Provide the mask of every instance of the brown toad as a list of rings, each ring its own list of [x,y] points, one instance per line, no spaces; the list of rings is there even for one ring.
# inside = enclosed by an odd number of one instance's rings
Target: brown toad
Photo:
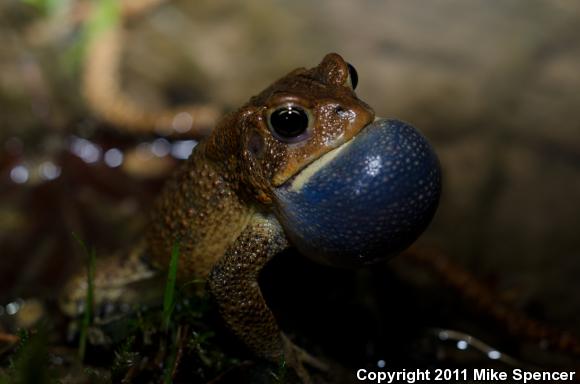
[[[315,361],[293,344],[280,329],[261,292],[257,279],[264,266],[279,252],[292,245],[307,255],[324,263],[345,266],[369,263],[390,256],[408,246],[424,229],[433,215],[439,198],[440,172],[436,157],[422,136],[405,124],[393,121],[375,121],[374,111],[355,95],[357,75],[353,67],[336,54],[329,54],[313,69],[296,69],[274,83],[239,109],[225,116],[208,137],[197,145],[189,158],[167,183],[155,209],[147,236],[147,258],[153,266],[160,269],[167,268],[173,245],[179,243],[181,249],[177,276],[182,280],[205,279],[207,287],[228,327],[258,356],[278,363],[282,358],[304,378],[308,376],[301,363]],[[109,267],[97,271],[97,287],[122,289],[121,281],[129,282],[138,279],[127,266],[139,271],[141,276],[150,276],[149,270],[136,256],[125,260],[125,268]]]

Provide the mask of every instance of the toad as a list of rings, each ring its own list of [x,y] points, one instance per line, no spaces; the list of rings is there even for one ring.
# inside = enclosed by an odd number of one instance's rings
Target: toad
[[[178,278],[186,281],[200,278],[207,281],[207,288],[226,324],[241,341],[258,356],[274,362],[284,360],[303,378],[309,377],[302,364],[320,365],[291,341],[280,329],[261,292],[257,277],[265,265],[287,247],[294,246],[303,254],[325,264],[346,267],[368,264],[391,257],[409,246],[428,225],[437,207],[440,191],[440,167],[436,156],[426,139],[410,125],[394,120],[376,119],[373,109],[354,94],[358,79],[357,71],[339,55],[327,54],[317,67],[296,69],[275,82],[240,108],[223,117],[209,136],[195,147],[191,155],[167,183],[156,205],[147,234],[146,256],[150,265],[157,269],[167,268],[173,245],[179,242]],[[121,276],[127,281],[133,279],[127,269],[114,267],[104,272],[97,270],[97,290]],[[140,257],[124,263],[144,276],[149,276],[149,267],[139,263]]]

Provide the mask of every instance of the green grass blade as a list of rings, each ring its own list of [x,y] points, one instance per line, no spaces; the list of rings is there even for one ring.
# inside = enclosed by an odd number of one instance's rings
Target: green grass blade
[[[47,330],[42,324],[38,329],[36,334],[28,336],[21,341],[13,363],[8,382],[13,383],[29,383],[48,384],[52,382],[48,364],[48,339]]]
[[[34,7],[46,15],[56,15],[60,12],[62,13],[69,9],[71,5],[69,0],[22,0],[22,2],[29,5]]]
[[[94,295],[94,282],[95,268],[96,250],[93,248],[89,250],[85,243],[73,232],[74,237],[81,246],[88,257],[87,264],[87,289],[84,312],[81,320],[78,355],[80,360],[83,361],[85,356],[87,340],[88,330],[92,322],[93,317]]]
[[[163,306],[163,328],[167,331],[169,328],[171,317],[174,307],[175,295],[175,291],[177,272],[179,253],[179,242],[175,242],[172,248],[171,257],[166,285],[165,288]]]
[[[163,384],[170,384],[174,381],[172,381],[173,377],[173,371],[175,363],[177,356],[177,350],[178,348],[177,343],[171,343],[170,346],[170,352],[169,357],[166,361],[165,372],[164,370],[163,380]]]

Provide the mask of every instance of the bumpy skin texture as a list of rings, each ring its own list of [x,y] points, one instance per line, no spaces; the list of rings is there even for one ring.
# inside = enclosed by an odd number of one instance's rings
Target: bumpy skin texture
[[[275,221],[266,217],[256,216],[251,225],[248,226],[211,272],[209,280],[209,286],[212,293],[218,302],[226,322],[236,334],[242,335],[246,344],[260,356],[271,359],[278,360],[282,357],[283,347],[283,342],[275,320],[271,312],[265,309],[262,295],[257,284],[257,280],[262,266],[268,262],[271,257],[289,245],[280,228]]]
[[[296,69],[276,82],[236,111],[224,117],[211,135],[197,146],[189,159],[168,183],[159,200],[148,235],[150,253],[153,263],[161,267],[167,266],[172,245],[179,241],[181,248],[178,275],[181,279],[208,278],[208,286],[227,324],[256,354],[276,362],[283,357],[300,372],[301,368],[298,350],[281,333],[261,294],[257,281],[260,270],[277,253],[289,245],[273,212],[274,190],[305,167],[326,153],[348,141],[374,119],[374,113],[369,106],[357,98],[352,88],[347,64],[338,54],[328,54],[318,66],[311,69]],[[299,105],[310,114],[310,124],[302,140],[295,142],[280,140],[268,126],[268,115],[277,108],[288,104]]]
[[[155,210],[148,237],[153,261],[160,266],[167,266],[172,245],[178,241],[183,249],[180,266],[181,277],[206,277],[215,263],[221,258],[257,214],[270,212],[275,188],[325,153],[345,143],[374,119],[374,113],[368,105],[357,98],[350,84],[347,63],[338,54],[328,54],[318,66],[309,70],[297,69],[277,81],[238,110],[224,117],[208,139],[200,143],[187,161],[167,184]],[[287,143],[277,139],[268,126],[268,114],[273,110],[288,103],[297,104],[310,111],[312,118],[306,139],[297,143]]]
[[[422,233],[433,217],[439,201],[441,180],[441,172],[437,156],[426,139],[412,126],[396,120],[380,119],[369,125],[350,142],[318,160],[289,182],[276,189],[276,213],[291,242],[303,254],[319,262],[333,266],[354,267],[373,263],[397,254],[409,246]]]
[[[411,244],[430,221],[438,203],[440,190],[440,168],[435,154],[423,136],[410,126],[393,120],[374,119],[374,112],[355,95],[352,85],[355,72],[338,54],[329,54],[315,68],[295,70],[274,83],[239,109],[225,116],[210,136],[196,147],[190,157],[168,182],[158,201],[147,235],[147,261],[138,252],[133,257],[104,259],[94,278],[99,303],[121,299],[132,291],[136,297],[142,296],[134,272],[145,278],[154,275],[150,265],[163,269],[168,265],[172,247],[178,242],[181,249],[177,274],[181,280],[204,279],[227,325],[256,355],[279,363],[281,358],[305,381],[310,381],[304,363],[320,368],[321,364],[292,343],[280,330],[262,295],[258,282],[260,271],[274,256],[292,243],[305,255],[324,263],[336,266],[351,266],[370,263],[391,256]],[[61,307],[74,315],[74,306],[86,298],[84,278],[72,279]]]

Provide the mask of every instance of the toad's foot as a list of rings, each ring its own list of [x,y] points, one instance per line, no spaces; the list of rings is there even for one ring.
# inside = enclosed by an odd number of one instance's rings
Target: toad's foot
[[[144,288],[159,280],[159,275],[146,261],[145,257],[144,244],[140,243],[127,253],[121,253],[104,258],[96,260],[94,275],[91,282],[93,287],[93,306],[96,323],[100,320],[109,320],[122,313],[127,312],[128,308],[135,304],[146,304],[157,301],[155,297],[149,298],[149,292],[158,290],[148,290]],[[82,271],[71,278],[65,286],[64,291],[59,300],[59,305],[63,313],[71,317],[77,317],[85,311],[89,280],[86,271]],[[159,293],[151,296],[160,296]]]
[[[329,371],[329,366],[317,358],[313,356],[292,342],[286,335],[282,334],[282,338],[284,347],[284,356],[286,365],[294,369],[301,380],[306,384],[313,383],[310,374],[306,368],[305,364],[320,371],[325,373]]]

